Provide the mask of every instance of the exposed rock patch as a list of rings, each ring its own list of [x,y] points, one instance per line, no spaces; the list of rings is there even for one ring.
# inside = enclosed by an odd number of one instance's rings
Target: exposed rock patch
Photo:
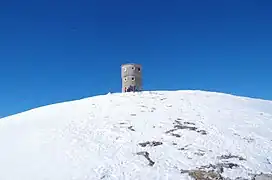
[[[153,107],[152,107],[150,111],[151,112],[153,112],[157,109]]]
[[[196,127],[192,127],[184,125],[175,125],[174,128],[177,129],[188,129],[194,131],[198,130],[197,129]]]
[[[170,134],[175,136],[177,134],[173,134],[174,131],[186,129],[192,131],[194,131],[203,135],[207,135],[207,132],[204,130],[199,130],[196,126],[195,128],[195,123],[187,122],[182,123],[181,120],[183,120],[179,118],[172,124],[174,124],[174,128],[169,130],[165,132],[167,134],[172,133]]]
[[[152,141],[151,142],[149,141],[141,143],[138,144],[142,147],[150,146],[152,147],[156,146],[164,144],[162,142]]]
[[[244,137],[243,139],[249,143],[256,141],[252,138],[250,137],[249,137]]]
[[[199,150],[193,154],[200,156],[204,156],[205,155],[205,151],[201,150]]]
[[[267,163],[271,165],[272,165],[271,161],[267,158]]]
[[[195,125],[195,123],[188,122],[184,122],[184,124],[191,125]]]
[[[190,170],[183,170],[179,171],[183,174],[186,173],[190,176],[196,180],[230,180],[228,179],[223,178],[222,174],[224,171],[224,169],[232,169],[240,166],[234,163],[219,163],[217,164],[211,164],[204,166],[202,166],[196,169]]]
[[[132,131],[134,131],[136,130],[132,127],[134,126],[129,126],[128,129]]]
[[[218,173],[212,170],[208,171],[200,170],[193,170],[188,173],[189,175],[190,176],[196,180],[223,180],[223,177]]]
[[[179,138],[182,136],[180,135],[175,133],[171,133],[171,135],[176,137]]]
[[[204,130],[197,130],[197,132],[203,135],[207,135],[207,132]]]
[[[183,151],[184,150],[189,150],[186,148],[190,145],[187,145],[183,147],[178,149],[179,150]]]
[[[135,154],[140,155],[141,155],[145,157],[149,162],[149,166],[152,166],[156,163],[150,159],[150,156],[148,152],[144,151],[141,152],[138,152]]]
[[[217,158],[220,159],[229,159],[234,158],[238,159],[242,161],[243,159],[243,161],[246,160],[246,159],[240,156],[236,155],[229,154],[227,155],[222,155]]]

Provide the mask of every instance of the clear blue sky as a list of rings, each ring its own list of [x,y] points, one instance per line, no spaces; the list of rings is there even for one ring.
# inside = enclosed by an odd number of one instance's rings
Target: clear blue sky
[[[120,64],[128,62],[142,63],[143,67],[144,79],[144,89],[149,90],[160,90],[195,89],[217,91],[272,100],[272,2],[260,0],[163,0],[75,0],[71,1],[45,0],[0,0],[0,91],[0,117],[6,116],[44,105],[76,99],[106,93],[110,91],[117,92],[121,91],[120,70]]]

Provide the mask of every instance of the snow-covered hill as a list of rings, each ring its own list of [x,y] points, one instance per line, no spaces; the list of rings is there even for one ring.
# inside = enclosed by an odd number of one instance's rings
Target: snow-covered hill
[[[127,179],[138,180],[161,180],[165,179],[174,180],[198,178],[205,175],[220,179],[227,178],[234,179],[240,177],[250,179],[262,173],[272,174],[272,102],[263,100],[240,97],[219,93],[199,91],[154,91],[138,93],[111,94],[47,106],[5,118],[0,120],[0,180],[96,180],[100,179],[121,180]]]

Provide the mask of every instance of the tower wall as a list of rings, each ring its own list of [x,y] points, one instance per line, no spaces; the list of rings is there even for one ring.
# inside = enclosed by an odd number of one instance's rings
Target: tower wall
[[[142,89],[142,66],[138,64],[125,64],[121,66],[121,70],[122,84],[122,92],[133,91],[141,91]]]

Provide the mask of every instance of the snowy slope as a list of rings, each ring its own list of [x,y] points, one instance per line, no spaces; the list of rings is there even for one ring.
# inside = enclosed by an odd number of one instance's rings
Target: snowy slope
[[[238,177],[249,179],[255,174],[272,172],[272,102],[263,100],[240,97],[219,93],[199,91],[155,91],[150,92],[118,94],[119,93],[93,97],[76,101],[61,103],[43,107],[5,118],[0,120],[0,180],[60,180],[121,179],[145,180],[158,179],[191,179],[188,172],[194,169],[218,169],[223,177],[234,179]]]

